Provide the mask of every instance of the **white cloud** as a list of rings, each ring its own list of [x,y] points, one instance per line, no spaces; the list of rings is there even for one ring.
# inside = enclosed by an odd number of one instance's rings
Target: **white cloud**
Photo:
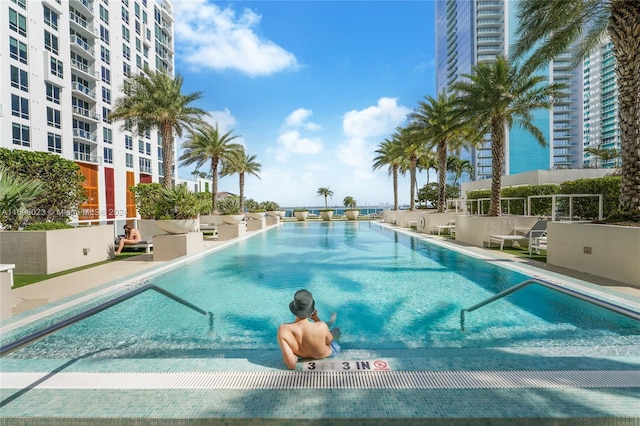
[[[338,159],[352,169],[354,177],[359,180],[371,178],[372,174],[371,170],[372,158],[376,144],[392,134],[395,128],[403,124],[407,115],[411,110],[407,107],[397,104],[397,99],[384,97],[379,99],[376,105],[360,110],[353,110],[346,113],[343,119],[343,132],[347,140],[337,147]]]
[[[277,140],[278,142],[278,147],[275,151],[275,156],[278,161],[285,162],[291,154],[296,154],[309,155],[316,154],[322,151],[322,141],[318,138],[310,138],[302,137],[297,130],[287,130],[280,134]]]
[[[238,17],[232,8],[223,9],[205,0],[180,1],[174,2],[176,20],[175,27],[176,44],[180,46],[178,50],[184,61],[196,69],[205,68],[217,70],[235,69],[251,76],[266,75],[285,70],[298,68],[297,57],[272,41],[260,37],[255,31],[262,17],[246,7]]]
[[[284,126],[287,127],[301,127],[312,131],[319,130],[320,126],[312,122],[307,121],[312,114],[312,111],[304,108],[299,108],[293,112],[286,118]]]

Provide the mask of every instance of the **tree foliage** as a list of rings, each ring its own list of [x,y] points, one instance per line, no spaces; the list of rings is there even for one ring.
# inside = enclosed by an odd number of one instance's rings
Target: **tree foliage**
[[[71,216],[75,216],[82,203],[86,201],[87,197],[82,183],[85,179],[76,163],[56,155],[44,152],[36,152],[21,150],[11,150],[0,147],[0,162],[4,167],[6,171],[19,178],[27,180],[37,180],[42,183],[43,191],[30,205],[30,222],[68,222]]]

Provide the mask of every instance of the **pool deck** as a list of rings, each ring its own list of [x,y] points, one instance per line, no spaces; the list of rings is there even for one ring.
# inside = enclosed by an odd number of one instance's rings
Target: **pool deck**
[[[29,360],[3,359],[0,378],[0,425],[167,424],[320,424],[351,425],[385,424],[492,425],[640,425],[640,354],[633,348],[563,348],[540,354],[536,348],[441,349],[370,351],[347,350],[341,353],[339,361],[383,360],[392,371],[356,372],[327,371],[317,372],[303,371],[302,363],[292,372],[284,371],[278,351],[231,351],[188,358],[120,360],[87,358],[73,359],[50,359],[44,372],[41,363],[30,369]],[[136,276],[159,267],[164,262],[154,262],[151,255],[143,255],[62,276],[13,290],[13,313],[22,317],[30,311],[92,290],[123,278]],[[638,300],[640,289],[584,274],[560,270],[529,259],[523,259],[501,252],[474,247],[463,247],[492,259],[592,283],[611,293]],[[419,237],[447,244],[457,244],[443,237],[415,234]],[[210,250],[221,242],[205,242],[204,250]]]

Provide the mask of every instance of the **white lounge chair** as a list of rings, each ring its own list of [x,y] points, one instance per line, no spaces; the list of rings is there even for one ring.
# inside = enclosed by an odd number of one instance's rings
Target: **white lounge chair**
[[[441,235],[442,230],[443,231],[447,231],[450,235],[451,234],[455,233],[455,220],[449,222],[445,225],[437,225],[433,227],[432,232],[432,233],[436,233],[437,231],[437,235]]]
[[[535,225],[524,234],[518,233],[518,229],[515,229],[511,234],[503,235],[491,235],[489,238],[489,248],[495,243],[500,245],[500,250],[503,250],[505,242],[517,242],[519,246],[523,247],[526,243],[527,247],[532,239],[546,235],[547,221],[538,221]]]

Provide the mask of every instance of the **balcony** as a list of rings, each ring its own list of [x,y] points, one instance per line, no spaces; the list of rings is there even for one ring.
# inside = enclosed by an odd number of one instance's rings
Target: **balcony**
[[[83,77],[93,80],[97,80],[99,77],[98,72],[92,67],[85,64],[81,62],[76,59],[71,59],[71,67],[72,69],[81,73]]]
[[[87,141],[95,143],[97,142],[97,138],[96,134],[86,130],[78,128],[74,128],[73,131],[73,135],[74,139],[76,139],[80,141]]]
[[[100,165],[102,164],[102,157],[82,152],[74,151],[74,160],[76,161]]]
[[[78,82],[73,82],[72,85],[72,91],[77,94],[80,94],[82,98],[87,98],[90,100],[94,101],[96,100],[96,96],[95,91],[92,90]]]
[[[157,2],[160,3],[162,15],[162,18],[170,21],[173,22],[174,20],[173,12],[171,4],[169,2],[160,0],[162,1]]]
[[[72,49],[76,48],[78,50],[82,53],[89,54],[94,60],[95,56],[94,48],[86,42],[76,35],[72,35],[70,39]]]
[[[80,6],[81,9],[84,9],[84,11],[92,16],[94,15],[93,8],[93,0],[71,0],[71,4],[74,6]]]
[[[91,24],[73,12],[70,12],[69,16],[70,18],[71,28],[77,32],[82,33],[87,36],[94,38],[97,37],[97,29]]]
[[[77,106],[73,106],[72,108],[73,114],[93,121],[98,122],[100,121],[100,115],[96,114],[95,111],[82,108]]]

